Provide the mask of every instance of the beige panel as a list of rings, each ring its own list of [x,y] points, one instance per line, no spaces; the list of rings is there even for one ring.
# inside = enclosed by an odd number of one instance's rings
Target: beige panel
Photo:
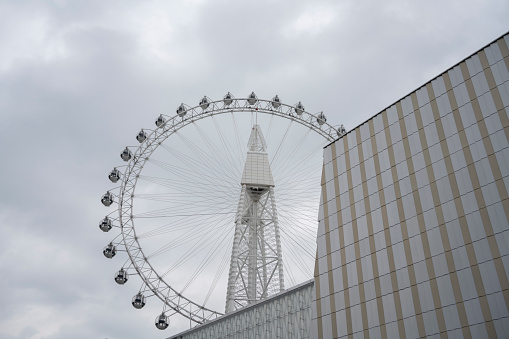
[[[356,209],[355,209],[353,189],[349,190],[351,204],[350,207],[352,218],[352,224],[354,239],[354,244],[356,260],[357,271],[357,275],[359,290],[361,311],[363,326],[363,332],[364,338],[369,338],[367,311],[366,308],[366,300],[364,286],[364,279],[363,275],[359,241],[357,220]],[[360,128],[356,130],[358,157],[361,164],[363,160],[362,148],[360,144],[361,137],[360,132]],[[353,183],[351,175],[351,172],[348,172],[347,178],[349,185],[349,187],[353,188]]]
[[[426,227],[422,213],[422,209],[414,167],[409,144],[405,121],[402,113],[401,105],[397,105],[398,114],[403,141],[408,170],[412,188],[415,205],[421,238],[424,251],[433,300],[438,324],[440,332],[446,332],[446,326],[439,294],[437,282],[435,278],[435,272],[433,262],[431,259],[431,253],[428,236],[427,237]],[[430,98],[432,105],[436,106],[436,102],[432,91],[428,98]],[[412,96],[412,100],[414,107],[418,106],[415,93]],[[427,89],[429,94],[432,89],[431,84],[428,84]],[[422,145],[422,149],[427,148],[427,145]],[[419,108],[414,110],[420,112]],[[413,113],[417,115],[421,113]]]
[[[485,291],[484,286],[475,255],[474,250],[472,245],[466,242],[467,241],[471,242],[471,238],[468,232],[468,227],[462,227],[467,253],[473,276],[483,315],[490,338],[494,335],[496,336],[495,329],[493,325],[491,313],[486,298],[482,298],[485,296]],[[470,149],[468,145],[463,148],[463,152],[468,165],[469,174],[472,184],[484,227],[488,234],[487,224],[490,225],[489,229],[491,229],[491,225],[484,202],[476,170],[472,162],[472,157]],[[465,79],[466,79],[465,84],[470,97],[475,94],[468,70],[464,61],[459,65]],[[463,126],[460,116],[455,120],[458,131],[463,131]],[[476,109],[480,113],[480,108],[476,98],[475,101],[471,101],[475,113]],[[459,134],[460,138],[465,137],[464,133]],[[478,124],[480,122],[478,118]]]
[[[380,330],[382,339],[387,339],[387,334],[385,322],[385,317],[383,304],[381,296],[382,296],[379,276],[378,263],[375,244],[374,240],[373,223],[369,198],[367,188],[367,183],[363,180],[364,201],[367,214],[368,232],[370,239],[370,244],[371,258],[375,289],[375,293],[377,300],[378,315],[380,326]],[[373,120],[369,120],[370,140],[373,154],[377,154],[377,148],[374,130]],[[376,175],[380,176],[380,167],[375,165]],[[365,167],[363,162],[361,170],[365,178]]]
[[[465,244],[471,243],[470,236],[464,215],[464,210],[452,164],[447,143],[445,139],[445,133],[436,102],[435,95],[432,87],[428,86],[428,95],[432,103],[431,106],[436,128],[438,134],[446,168],[448,173],[448,177],[453,195],[458,216],[460,219],[460,225],[462,225],[462,232]],[[458,295],[455,295],[456,304],[464,337],[471,338],[471,335],[466,314],[466,311],[462,302],[461,291],[459,291]],[[443,241],[447,246],[450,249],[448,234],[445,229],[442,233]],[[459,286],[459,282],[455,274],[451,279],[451,283],[458,284],[452,286]],[[469,255],[470,265],[474,264],[475,256],[471,259],[470,251],[466,250]],[[428,179],[431,181],[435,181],[434,174]],[[452,267],[455,271],[454,261],[452,261]],[[423,148],[428,146],[426,145],[422,145]],[[439,199],[435,204],[440,203]],[[453,94],[451,90],[448,94]],[[446,321],[442,317],[441,321]],[[459,113],[457,109],[455,113]],[[428,166],[431,164],[425,164]]]
[[[478,122],[479,131],[480,131],[484,146],[488,155],[490,167],[493,174],[500,197],[503,199],[507,196],[507,190],[503,182],[498,162],[493,152],[493,148],[486,125],[482,114],[481,109],[471,83],[467,83],[467,88],[475,115]],[[499,282],[502,289],[506,304],[509,305],[509,283],[505,269],[500,260],[500,251],[496,242],[491,242],[490,247],[491,253],[494,260]],[[487,211],[485,202],[481,191],[479,190],[480,194],[476,194],[476,197],[483,221],[484,228],[487,236],[493,235],[493,229]],[[501,110],[497,104],[498,116],[508,118],[502,104]],[[509,220],[509,208],[504,204],[506,220]],[[468,75],[468,68],[465,66],[461,68],[464,75]],[[499,96],[497,87],[491,90],[492,96],[494,92]],[[485,74],[492,77],[491,70],[486,69]],[[503,202],[507,203],[507,198]],[[487,328],[490,333],[491,328]]]
[[[403,241],[407,264],[409,277],[412,284],[411,289],[419,334],[421,337],[425,337],[425,329],[422,315],[420,299],[417,286],[410,245],[408,238],[408,233],[404,213],[404,209],[401,194],[393,148],[391,147],[389,151],[389,156],[396,200],[397,209],[399,214],[400,224]],[[400,119],[395,123],[399,124],[400,130],[406,135],[406,126],[404,126],[404,120],[401,119],[403,115],[402,113],[401,102],[397,102],[396,107]],[[390,134],[390,131],[387,127],[386,132],[387,145],[392,145],[392,138]],[[388,118],[385,113],[384,120]],[[416,105],[414,103],[414,110],[416,109]],[[402,129],[402,123],[404,127]]]

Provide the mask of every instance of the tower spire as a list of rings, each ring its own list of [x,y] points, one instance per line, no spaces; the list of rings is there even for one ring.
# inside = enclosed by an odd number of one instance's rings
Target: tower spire
[[[274,193],[274,182],[266,151],[267,147],[259,125],[254,125],[249,139],[247,156],[241,181],[241,190],[235,223],[235,231],[229,275],[226,302],[226,313],[230,312],[284,290],[284,281],[280,237]]]

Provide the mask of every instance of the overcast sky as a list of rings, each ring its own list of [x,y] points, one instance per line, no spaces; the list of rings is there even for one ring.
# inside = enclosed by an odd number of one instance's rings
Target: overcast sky
[[[268,0],[248,1],[206,0],[184,1],[46,1],[0,0],[0,149],[2,157],[0,169],[0,338],[24,338],[164,338],[174,333],[175,327],[161,333],[152,324],[158,309],[137,311],[130,306],[131,294],[113,282],[112,275],[119,267],[103,257],[101,251],[108,239],[96,226],[105,213],[99,197],[111,186],[104,175],[120,161],[119,152],[142,127],[152,128],[155,117],[162,113],[171,114],[181,102],[195,104],[204,94],[218,100],[228,91],[241,98],[254,90],[263,99],[277,94],[289,105],[301,100],[310,112],[324,111],[331,123],[353,128],[509,30],[509,4],[506,0],[406,1],[280,1]]]

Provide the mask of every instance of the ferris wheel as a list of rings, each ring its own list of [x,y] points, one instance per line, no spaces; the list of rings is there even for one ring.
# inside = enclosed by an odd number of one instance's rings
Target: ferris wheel
[[[107,191],[100,200],[105,207],[117,206],[98,225],[103,232],[117,231],[114,237],[102,251],[105,257],[110,259],[125,251],[127,257],[113,279],[123,286],[134,274],[141,278],[141,286],[132,299],[132,306],[141,310],[152,296],[162,300],[162,312],[154,319],[157,329],[166,329],[169,325],[169,317],[177,313],[197,324],[204,323],[224,314],[220,309],[226,295],[226,313],[283,290],[285,283],[292,285],[311,279],[316,249],[315,245],[322,162],[322,148],[346,132],[343,126],[336,127],[329,124],[323,112],[310,114],[301,102],[291,105],[283,104],[277,95],[269,100],[259,99],[254,92],[245,98],[235,98],[230,92],[216,102],[205,96],[195,106],[179,105],[174,116],[160,115],[155,121],[155,129],[141,129],[135,137],[138,144],[127,147],[119,154],[125,165],[115,167],[108,175],[111,182],[120,185]],[[253,253],[259,257],[253,262]],[[256,173],[262,173],[257,180]]]

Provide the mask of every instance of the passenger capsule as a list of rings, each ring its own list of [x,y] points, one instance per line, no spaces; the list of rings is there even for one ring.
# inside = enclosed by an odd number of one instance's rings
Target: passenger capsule
[[[177,108],[176,113],[177,113],[179,117],[183,117],[185,116],[187,112],[183,103]]]
[[[209,107],[210,103],[206,96],[205,96],[200,100],[199,104],[202,109],[202,110],[206,110]]]
[[[142,129],[141,130],[136,137],[136,138],[140,143],[144,142],[147,138],[147,136],[146,132]],[[156,126],[157,124],[157,119],[156,121]]]
[[[157,317],[156,316],[155,322],[155,326],[160,330],[165,330],[169,325],[169,321],[167,316],[163,313]]]
[[[146,299],[144,295],[140,292],[134,296],[132,300],[132,304],[134,308],[139,309],[143,308],[144,307],[146,303]]]
[[[117,283],[121,285],[125,284],[128,280],[128,276],[127,271],[126,271],[122,268],[116,273],[114,278]]]
[[[253,91],[248,97],[248,99],[247,100],[250,105],[254,105],[257,101],[258,100],[257,97]]]
[[[321,127],[327,120],[324,114],[322,113],[324,112],[320,112],[317,117],[317,122]]]
[[[157,127],[163,127],[166,122],[166,120],[162,114],[156,119],[155,123]]]
[[[110,218],[106,216],[99,224],[100,229],[104,232],[108,232],[112,227],[112,223]]]
[[[116,167],[109,173],[108,177],[111,182],[116,183],[120,178],[120,172]]]
[[[276,109],[280,107],[281,103],[280,99],[279,98],[277,94],[273,99],[272,97],[272,103],[271,101],[272,107]]]
[[[121,153],[121,155],[120,155],[122,159],[123,160],[127,162],[128,161],[132,158],[132,152],[126,147]]]
[[[103,249],[103,253],[106,258],[113,258],[116,254],[116,248],[111,242]]]
[[[229,92],[224,96],[223,101],[226,106],[228,106],[233,102],[233,98],[230,92]]]
[[[113,197],[113,195],[108,191],[107,193],[102,196],[101,201],[104,206],[108,207],[114,202]]]
[[[300,102],[296,105],[294,109],[296,113],[300,116],[303,112],[305,108],[304,107],[300,101],[298,101]]]
[[[345,133],[346,135],[346,130],[344,126],[345,125],[339,125],[341,126],[337,129],[337,133],[338,137],[340,137],[344,135]]]

